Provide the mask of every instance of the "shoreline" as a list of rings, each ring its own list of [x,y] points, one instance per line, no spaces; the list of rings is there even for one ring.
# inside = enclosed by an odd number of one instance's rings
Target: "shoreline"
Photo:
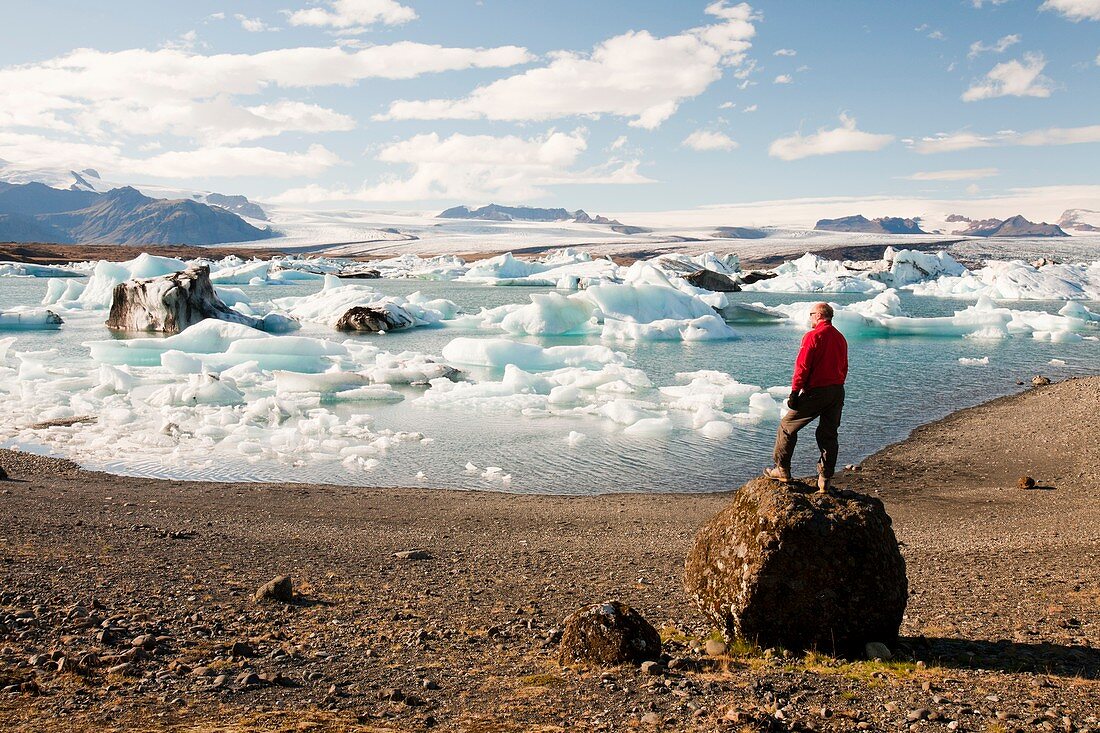
[[[621,729],[712,730],[785,701],[787,721],[812,722],[817,730],[897,728],[911,711],[925,709],[968,730],[1025,725],[1055,709],[1078,730],[1095,729],[1100,690],[1100,430],[1089,417],[1100,396],[1100,377],[1085,377],[1028,390],[953,412],[879,451],[837,478],[837,487],[877,494],[891,515],[909,568],[911,597],[896,661],[888,664],[767,655],[743,650],[713,659],[699,648],[712,631],[682,592],[682,563],[696,529],[728,501],[729,493],[570,496],[431,489],[381,489],[301,484],[231,484],[128,478],[80,470],[71,462],[0,451],[0,462],[15,481],[0,482],[0,556],[6,575],[0,594],[0,624],[24,629],[23,637],[0,634],[0,679],[34,679],[42,694],[0,694],[0,719],[11,730],[167,729],[284,730],[306,721],[333,730],[498,730]],[[558,666],[553,632],[572,609],[608,597],[632,604],[663,634],[669,656],[687,661],[682,671],[654,677],[632,668],[573,670]],[[28,664],[35,655],[58,653],[71,661],[91,652],[104,657],[129,648],[129,638],[146,632],[164,640],[119,673],[91,666],[58,672]],[[287,606],[255,604],[250,595],[263,583],[281,573],[293,576],[300,602]],[[116,641],[99,642],[87,617],[106,618],[118,631]],[[392,553],[423,549],[431,559],[409,562]],[[1040,490],[1014,488],[1023,472],[1036,477]],[[17,624],[18,609],[29,609],[34,625]]]

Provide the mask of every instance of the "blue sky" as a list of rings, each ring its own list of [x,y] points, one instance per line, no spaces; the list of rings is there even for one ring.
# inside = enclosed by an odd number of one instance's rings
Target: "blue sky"
[[[1096,186],[1100,146],[1100,0],[944,0],[937,2],[557,2],[342,0],[267,2],[44,2],[8,7],[0,45],[0,157],[16,167],[96,167],[110,180],[168,183],[311,207],[434,209],[457,203],[522,202],[601,211],[644,211],[810,197],[988,198],[1015,189]]]

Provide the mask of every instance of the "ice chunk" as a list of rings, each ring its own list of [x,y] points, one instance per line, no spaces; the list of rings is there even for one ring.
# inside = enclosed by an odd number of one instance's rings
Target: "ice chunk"
[[[17,307],[5,310],[0,310],[0,331],[9,330],[56,330],[62,325],[63,321],[56,313],[45,308],[25,306],[17,306]]]
[[[235,383],[228,379],[219,379],[216,375],[208,374],[189,375],[187,383],[167,385],[153,392],[147,399],[148,404],[155,406],[216,405],[236,405],[245,403],[244,396],[237,388]]]
[[[530,304],[509,312],[501,321],[500,325],[506,332],[521,335],[557,335],[583,332],[587,330],[594,311],[594,305],[584,297],[572,296],[567,297],[560,294],[552,293],[532,295]]]
[[[585,440],[588,437],[583,433],[571,430],[565,440],[570,446],[575,447]]]
[[[626,355],[601,346],[557,346],[546,348],[533,344],[521,343],[505,339],[490,339],[456,338],[443,348],[442,353],[445,360],[455,364],[496,368],[502,368],[510,363],[529,371],[545,371],[570,366],[598,367],[607,364],[628,364],[629,360]]]
[[[46,278],[75,278],[84,277],[84,273],[61,267],[6,261],[0,261],[0,277],[23,277]]]
[[[703,436],[713,440],[721,440],[729,437],[733,431],[733,427],[730,423],[722,421],[709,421],[699,428],[699,431]]]
[[[641,419],[625,428],[624,434],[634,437],[656,438],[667,436],[672,430],[672,423],[670,419],[665,417]]]
[[[988,261],[985,266],[975,271],[905,286],[917,295],[957,298],[976,298],[983,296],[999,300],[1100,300],[1100,260],[1091,263],[1049,264],[1039,268],[1021,260]]]
[[[957,361],[963,365],[989,365],[989,356],[985,356],[980,358],[960,357]]]
[[[0,338],[0,364],[2,364],[6,361],[7,354],[10,348],[16,341],[16,337],[10,337]]]
[[[277,370],[273,374],[275,381],[277,394],[282,394],[294,392],[312,392],[325,393],[336,392],[370,384],[370,378],[357,372],[328,372],[317,374],[309,374]]]
[[[214,372],[249,361],[255,361],[267,369],[280,369],[307,372],[321,372],[329,368],[334,358],[349,355],[345,346],[324,340],[294,336],[273,336],[240,324],[235,324],[215,319],[207,319],[167,338],[143,338],[124,340],[89,341],[83,344],[91,350],[92,358],[101,363],[141,366],[161,365],[162,354],[172,350],[196,356]]]
[[[52,290],[48,285],[47,298],[56,296],[57,300],[44,301],[45,305],[57,304],[63,307],[73,309],[105,309],[110,307],[114,287],[122,282],[133,279],[144,279],[162,276],[186,269],[186,264],[180,259],[153,256],[143,252],[135,259],[124,262],[114,262],[100,261],[95,267],[91,276],[85,286],[74,300],[62,300],[71,294],[68,289],[60,290],[55,286]]]
[[[807,253],[798,259],[786,262],[774,269],[778,276],[741,286],[744,291],[778,292],[845,292],[866,293],[884,290],[886,286],[879,282],[869,279],[858,272],[850,269],[840,262],[832,260],[827,260],[811,253]]]
[[[418,326],[434,324],[444,319],[445,312],[454,314],[458,307],[446,300],[439,302],[441,310],[397,296],[385,296],[368,286],[354,283],[348,284],[331,275],[326,275],[323,288],[317,293],[308,296],[279,298],[272,301],[275,306],[300,319],[335,327],[348,312],[355,308],[364,308],[384,312],[392,316],[391,323]]]

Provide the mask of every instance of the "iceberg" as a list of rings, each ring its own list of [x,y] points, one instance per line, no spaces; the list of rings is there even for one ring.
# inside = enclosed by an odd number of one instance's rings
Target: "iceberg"
[[[206,319],[175,335],[163,338],[116,339],[84,342],[94,360],[103,364],[138,366],[164,366],[172,370],[185,369],[194,362],[180,358],[176,353],[189,355],[214,372],[254,360],[264,369],[280,369],[307,372],[321,372],[331,367],[334,359],[349,355],[345,346],[325,340],[294,336],[274,336],[243,325],[214,319]],[[163,362],[164,355],[174,351],[167,362]]]
[[[510,365],[529,371],[547,371],[569,366],[600,367],[607,364],[630,364],[626,355],[602,346],[556,346],[544,348],[534,344],[522,343],[506,339],[476,339],[463,337],[454,339],[443,348],[442,355],[446,361],[453,364],[500,369]]]
[[[1046,264],[1040,267],[1021,260],[990,261],[983,267],[974,271],[909,285],[905,289],[922,296],[975,299],[983,296],[997,300],[1100,300],[1100,260],[1089,263],[1063,264]]]
[[[824,259],[811,253],[807,253],[798,259],[786,262],[774,269],[778,276],[770,279],[760,280],[742,286],[742,291],[816,293],[869,293],[883,290],[887,287],[883,283],[870,279],[858,271],[850,269],[843,263],[837,261]]]
[[[101,261],[96,264],[91,276],[78,294],[67,286],[61,287],[48,284],[47,295],[43,305],[56,305],[62,308],[77,310],[82,309],[105,309],[110,307],[115,286],[128,280],[154,278],[185,270],[187,266],[183,261],[175,258],[160,257],[143,253],[134,259],[124,262]],[[69,298],[72,294],[77,297]]]
[[[275,306],[302,320],[319,323],[343,330],[380,330],[371,325],[390,324],[394,327],[406,327],[432,325],[444,320],[444,315],[457,312],[457,306],[449,301],[439,300],[434,308],[410,298],[383,295],[370,286],[359,284],[345,284],[333,275],[325,275],[323,288],[317,293],[308,296],[278,298],[272,301]]]
[[[0,261],[0,277],[43,278],[80,278],[85,277],[84,273],[63,267],[51,266],[8,261]]]
[[[64,321],[56,313],[45,308],[22,306],[4,310],[0,310],[0,331],[23,330],[58,330]]]

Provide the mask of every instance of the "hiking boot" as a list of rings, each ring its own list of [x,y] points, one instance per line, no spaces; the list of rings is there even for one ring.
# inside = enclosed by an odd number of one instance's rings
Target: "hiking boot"
[[[830,481],[823,474],[819,474],[817,480],[818,494],[824,494],[828,492],[829,488]]]
[[[788,483],[792,480],[789,471],[782,467],[777,466],[770,468],[766,468],[763,473],[764,476],[783,483]]]

